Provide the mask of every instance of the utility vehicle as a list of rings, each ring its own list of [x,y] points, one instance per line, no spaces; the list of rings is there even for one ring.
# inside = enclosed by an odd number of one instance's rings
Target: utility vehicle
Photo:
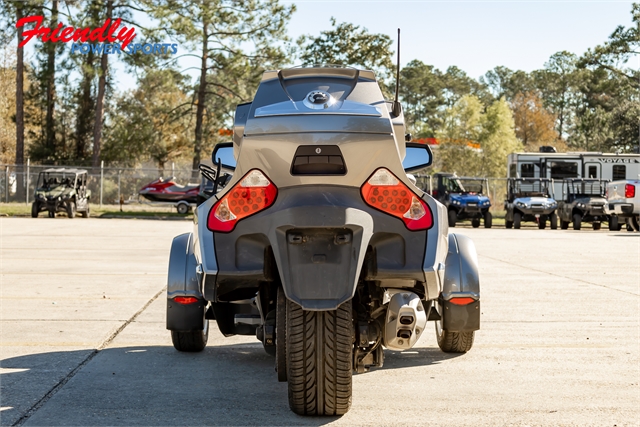
[[[602,222],[609,220],[605,210],[606,201],[605,196],[607,180],[574,178],[563,180],[563,195],[562,200],[558,202],[558,213],[561,229],[567,229],[570,223],[573,223],[573,230],[580,230],[583,222],[591,222],[593,230],[600,230]]]
[[[34,201],[32,204],[31,216],[36,219],[41,211],[47,211],[50,218],[54,218],[57,212],[65,212],[69,218],[74,218],[78,212],[82,217],[88,218],[90,214],[90,210],[89,201],[91,193],[87,186],[87,171],[82,169],[56,168],[50,168],[42,171],[39,174],[34,195]]]
[[[492,215],[490,211],[491,203],[489,197],[487,197],[488,186],[488,182],[486,178],[459,177],[454,174],[448,173],[435,173],[433,177],[436,187],[431,195],[446,206],[448,211],[448,223],[449,227],[455,227],[456,222],[463,220],[470,219],[473,227],[476,228],[480,226],[481,218],[484,222],[484,228],[491,228],[492,224]]]
[[[550,194],[553,187],[553,181],[549,179],[539,178],[508,178],[507,199],[504,205],[506,213],[505,216],[505,225],[508,229],[512,228],[519,229],[523,221],[537,222],[539,229],[545,229],[547,220],[549,220],[551,229],[557,229],[557,223],[558,219],[556,213],[557,203]]]

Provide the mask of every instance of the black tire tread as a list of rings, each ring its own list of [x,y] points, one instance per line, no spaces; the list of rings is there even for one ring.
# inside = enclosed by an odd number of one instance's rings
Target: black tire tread
[[[171,331],[172,342],[175,349],[182,352],[201,352],[206,346],[208,339],[208,333],[203,333],[203,331],[180,332],[176,331]]]
[[[576,230],[576,231],[581,229],[581,225],[582,219],[581,215],[577,214],[574,214],[573,217],[573,229]]]
[[[287,345],[287,372],[290,409],[300,415],[343,415],[350,409],[352,394],[352,334],[351,303],[347,302],[332,311],[305,311],[298,304],[288,301],[286,333]]]
[[[448,226],[450,227],[454,227],[456,226],[457,218],[457,214],[455,210],[451,209],[448,212],[448,217],[447,215],[448,221]]]
[[[466,332],[455,332],[443,331],[442,337],[438,337],[438,345],[443,352],[452,353],[466,353],[471,349],[474,341],[474,331]]]
[[[515,212],[517,213],[514,213],[514,218],[513,225],[514,229],[519,229],[521,228],[522,216],[519,212]]]
[[[74,201],[69,201],[66,206],[66,210],[68,218],[72,219],[75,218],[76,212],[77,212],[76,207],[76,205]]]
[[[492,215],[490,212],[486,212],[486,213],[484,216],[484,228],[491,228],[492,226]]]

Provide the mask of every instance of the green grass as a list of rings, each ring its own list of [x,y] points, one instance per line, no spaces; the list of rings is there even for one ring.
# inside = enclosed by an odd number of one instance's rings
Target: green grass
[[[172,206],[161,207],[148,205],[124,205],[121,212],[119,205],[103,205],[101,209],[98,205],[91,204],[91,216],[105,218],[155,218],[159,219],[168,218],[192,218],[192,214],[182,215],[178,214]],[[17,203],[0,203],[0,216],[27,217],[31,217],[31,204]],[[46,217],[46,212],[41,212],[39,217]],[[57,213],[62,217],[65,213]]]

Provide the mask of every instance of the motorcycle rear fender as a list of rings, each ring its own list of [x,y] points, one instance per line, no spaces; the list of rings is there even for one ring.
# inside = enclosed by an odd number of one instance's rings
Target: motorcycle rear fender
[[[443,329],[454,332],[464,332],[478,330],[480,326],[480,289],[477,254],[473,241],[465,236],[451,233],[448,237],[448,250],[445,267],[443,289],[441,296],[441,306],[443,310]],[[476,301],[462,306],[451,303],[451,298],[470,297]]]
[[[204,310],[207,304],[202,294],[201,286],[196,273],[197,262],[193,252],[194,242],[192,233],[185,233],[174,238],[171,246],[168,275],[167,290],[167,311],[166,326],[169,330],[185,332],[204,329]],[[197,302],[185,305],[177,303],[173,299],[180,296],[193,297],[197,298]]]
[[[337,207],[324,207],[323,212],[322,226],[318,228],[318,222],[314,217],[317,213],[317,207],[298,207],[290,209],[280,217],[282,223],[273,228],[269,237],[274,244],[274,253],[287,297],[307,310],[335,310],[343,302],[353,298],[368,245],[373,233],[373,219],[368,213],[357,209]]]

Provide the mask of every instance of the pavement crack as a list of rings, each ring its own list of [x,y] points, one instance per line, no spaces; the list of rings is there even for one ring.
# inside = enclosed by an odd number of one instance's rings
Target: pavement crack
[[[141,314],[161,295],[166,291],[166,287],[163,287],[135,313],[129,319],[125,321],[108,337],[95,349],[88,354],[75,368],[59,381],[41,398],[18,419],[12,426],[21,426],[52,397],[62,388],[85,366],[104,349],[130,324],[135,321],[137,317]]]
[[[485,255],[478,255],[478,256],[501,262],[507,264],[534,271],[557,277],[576,281],[595,286],[602,287],[607,289],[624,293],[638,297],[639,294],[623,290],[600,284],[576,278],[565,276],[547,271],[534,268],[522,265],[496,258]]]

